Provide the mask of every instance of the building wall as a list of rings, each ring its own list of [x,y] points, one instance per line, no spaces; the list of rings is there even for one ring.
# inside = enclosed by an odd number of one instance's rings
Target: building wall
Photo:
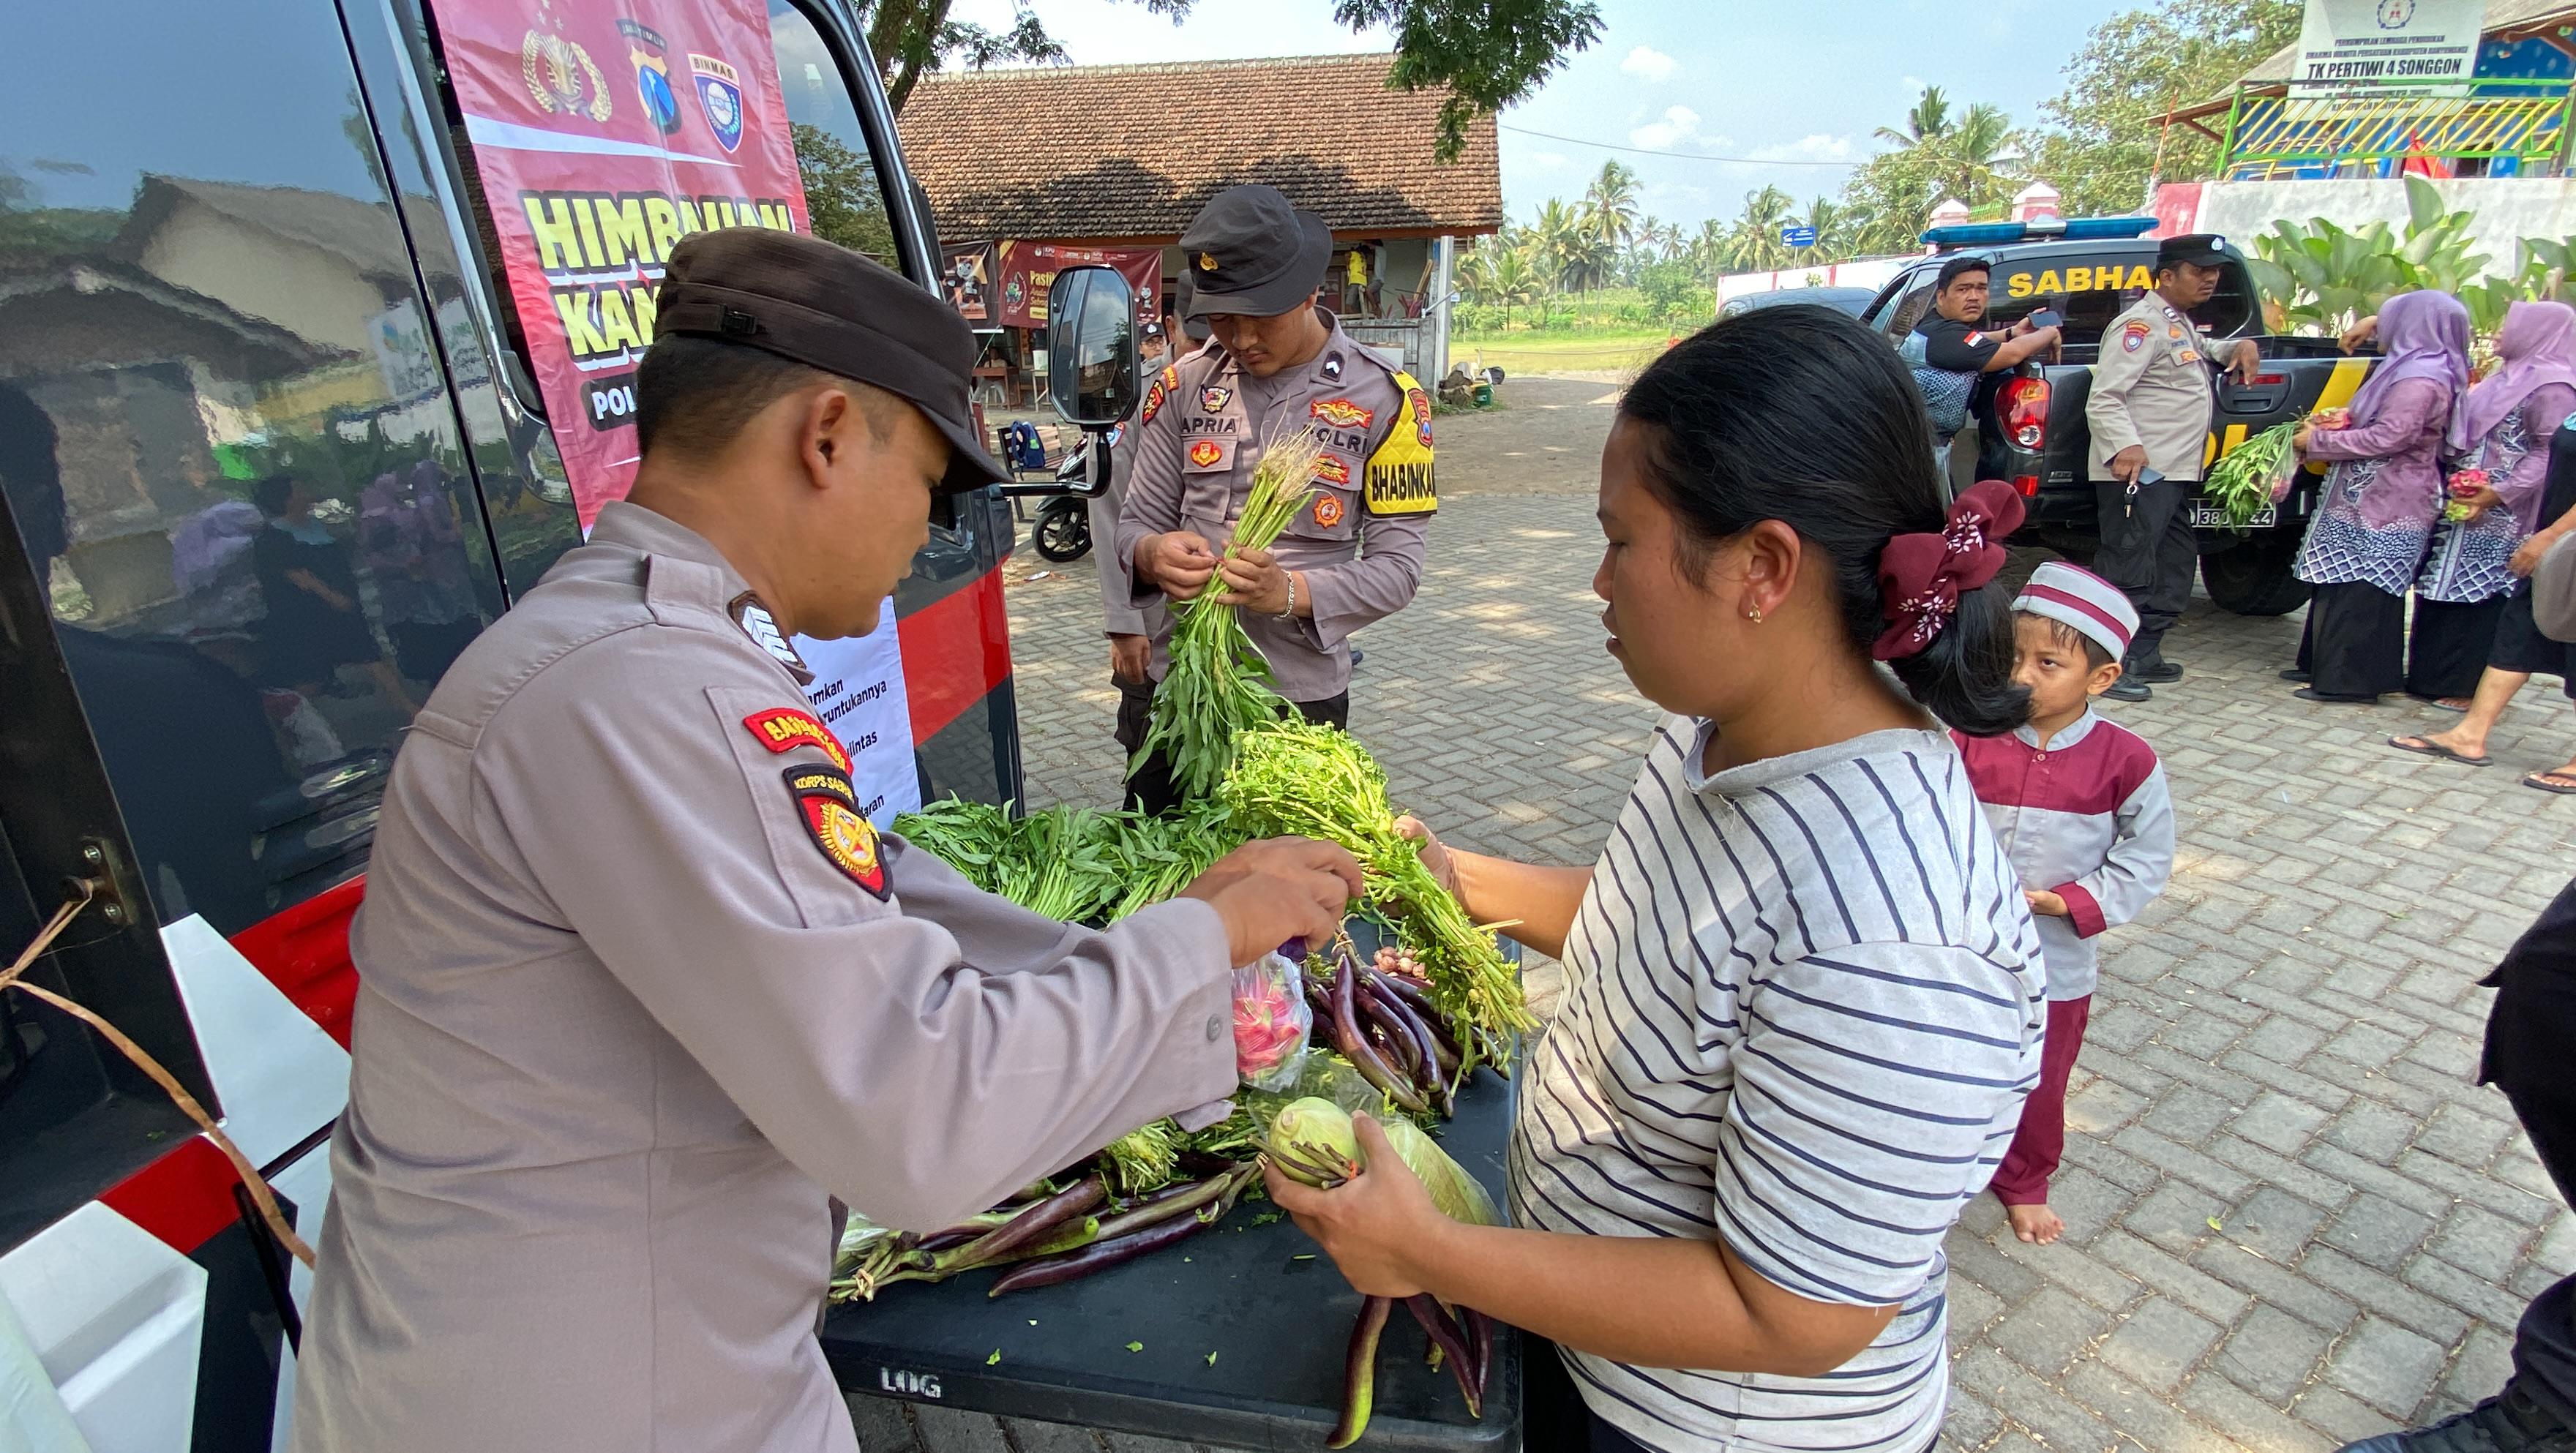
[[[2282,219],[2308,220],[2320,216],[2349,229],[2384,220],[2402,232],[2409,215],[2405,183],[2400,180],[2341,180],[2220,182],[2168,184],[2159,190],[2155,211],[2163,221],[2156,235],[2201,231],[2221,233],[2243,248]],[[2576,237],[2576,178],[2460,178],[2432,182],[2449,208],[2472,212],[2471,235],[2494,273],[2515,273],[2521,266],[2521,239]]]

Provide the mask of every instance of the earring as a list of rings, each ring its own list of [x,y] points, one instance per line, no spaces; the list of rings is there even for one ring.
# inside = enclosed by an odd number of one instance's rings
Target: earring
[[[1748,608],[1746,615],[1748,620],[1757,625],[1761,623],[1763,618],[1761,609],[1758,604]]]

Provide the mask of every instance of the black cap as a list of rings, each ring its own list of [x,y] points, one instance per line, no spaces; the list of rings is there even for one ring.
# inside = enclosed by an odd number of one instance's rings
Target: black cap
[[[1139,330],[1140,336],[1147,339],[1159,339],[1165,336],[1165,331],[1160,322],[1150,318],[1141,323]]]
[[[1295,208],[1276,187],[1252,183],[1225,189],[1209,201],[1178,240],[1186,270],[1195,285],[1195,312],[1277,317],[1311,301],[1324,281],[1331,254],[1331,230],[1318,215]]]
[[[689,235],[671,252],[657,298],[656,337],[694,336],[754,347],[894,394],[914,404],[952,447],[942,491],[977,488],[1009,477],[977,440],[970,403],[970,378],[978,347],[972,329],[938,295],[855,253],[810,235],[753,227],[736,227]]]
[[[1175,308],[1184,336],[1192,342],[1205,343],[1212,335],[1212,327],[1197,309],[1195,299],[1196,289],[1190,268],[1185,267],[1178,278],[1176,286]]]
[[[2226,260],[2226,239],[2220,234],[2186,234],[2165,239],[2160,243],[2155,266],[2160,271],[2185,263],[2203,266],[2218,266]]]

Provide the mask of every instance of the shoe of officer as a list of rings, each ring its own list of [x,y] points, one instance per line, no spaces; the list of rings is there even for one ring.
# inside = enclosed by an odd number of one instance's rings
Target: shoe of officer
[[[2149,684],[2163,684],[2179,681],[2184,675],[2182,666],[2167,661],[2157,653],[2124,664],[2123,678]]]
[[[2123,675],[2101,694],[2109,699],[2124,702],[2143,702],[2152,698],[2153,693],[2147,684],[2124,671]]]
[[[2425,1428],[2388,1433],[2346,1445],[2339,1453],[2576,1453],[2576,1434],[2509,1381],[2502,1393],[2461,1414]]]

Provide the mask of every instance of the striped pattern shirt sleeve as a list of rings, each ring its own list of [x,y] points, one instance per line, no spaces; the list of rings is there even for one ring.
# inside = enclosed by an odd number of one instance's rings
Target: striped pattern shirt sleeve
[[[2032,1074],[2023,990],[2013,970],[1957,946],[1864,941],[1770,967],[1746,986],[1735,1088],[1718,1134],[1714,1169],[1718,1231],[1741,1258],[1767,1280],[1810,1300],[1855,1305],[1893,1305],[1913,1295],[1940,1267],[1940,1243],[1965,1202],[1990,1180],[2015,1127],[1992,1111],[1999,1097],[2026,1094]]]

